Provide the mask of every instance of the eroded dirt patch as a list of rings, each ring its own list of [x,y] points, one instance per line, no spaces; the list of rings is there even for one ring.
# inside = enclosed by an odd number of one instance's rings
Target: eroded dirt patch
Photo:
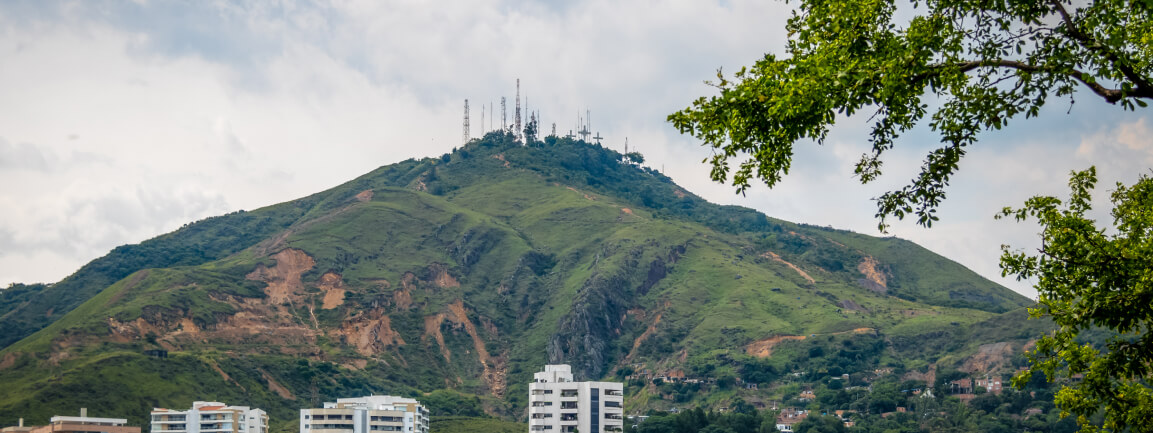
[[[998,342],[979,346],[977,353],[968,358],[958,370],[968,372],[987,372],[1003,365],[1010,360],[1013,355],[1012,345],[1007,342]]]
[[[319,280],[318,287],[323,293],[322,309],[332,309],[337,307],[343,305],[345,292],[343,280],[340,274],[333,272],[326,272]]]
[[[358,193],[355,197],[357,201],[364,202],[368,202],[373,198],[374,194],[373,190],[369,189]]]
[[[447,269],[444,265],[437,263],[433,263],[429,268],[433,276],[433,280],[436,285],[441,288],[460,287],[460,282],[449,274]]]
[[[301,280],[301,275],[309,270],[315,265],[315,261],[303,251],[298,249],[284,249],[271,257],[277,262],[274,267],[267,267],[262,264],[246,276],[247,279],[265,282],[269,285],[264,289],[269,303],[274,304],[279,304],[293,300],[297,300],[303,294],[304,290]]]
[[[10,368],[14,365],[21,354],[16,352],[11,352],[4,355],[0,360],[0,370],[2,370]]]
[[[444,337],[440,330],[440,327],[444,320],[445,316],[442,312],[437,314],[424,317],[424,337],[431,337],[438,343],[442,356],[445,358],[446,362],[451,362],[451,353],[445,344]]]
[[[779,335],[756,341],[746,346],[746,354],[759,358],[766,358],[771,356],[773,347],[781,342],[790,340],[797,341],[804,340],[806,336]]]
[[[401,288],[393,292],[393,301],[397,308],[403,310],[407,310],[411,307],[413,302],[412,297],[412,289],[414,285],[415,276],[410,271],[404,274],[401,280]]]
[[[483,377],[493,394],[499,397],[503,396],[505,388],[505,378],[503,374],[498,374],[498,370],[494,368],[497,364],[487,350],[484,340],[480,337],[476,327],[469,319],[461,299],[447,306],[451,314],[446,317],[455,324],[463,326],[465,330],[471,338],[473,343],[483,370]]]
[[[346,321],[336,333],[344,338],[346,344],[352,345],[358,353],[364,356],[373,356],[392,346],[401,346],[406,344],[401,335],[391,328],[390,316],[384,315],[382,309],[375,309],[365,314]]]
[[[502,152],[497,154],[492,156],[493,159],[496,159],[502,161],[505,168],[510,167],[510,163],[506,160]]]
[[[883,294],[887,292],[887,277],[885,273],[879,270],[880,264],[876,259],[867,255],[857,267],[858,271],[864,276],[865,282],[864,286],[873,291]]]

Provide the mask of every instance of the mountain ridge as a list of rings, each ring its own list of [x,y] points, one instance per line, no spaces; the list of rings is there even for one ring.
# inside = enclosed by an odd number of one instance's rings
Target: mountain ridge
[[[749,355],[750,344],[781,336],[825,335],[846,340],[904,339],[924,329],[946,334],[1028,305],[1027,300],[911,242],[784,222],[745,208],[713,205],[673,184],[667,177],[600,146],[553,137],[522,147],[510,135],[494,133],[443,156],[390,164],[326,191],[281,204],[204,220],[94,261],[69,278],[96,282],[57,284],[41,290],[75,291],[56,306],[78,305],[38,331],[0,350],[0,381],[29,397],[0,399],[0,413],[43,412],[31,401],[74,402],[61,390],[75,390],[89,373],[104,377],[179,365],[178,381],[198,381],[205,386],[164,393],[121,382],[121,398],[138,395],[145,404],[129,409],[138,417],[146,404],[180,406],[179,398],[232,398],[263,404],[281,416],[292,407],[347,393],[387,387],[401,393],[463,393],[484,397],[473,406],[508,417],[524,407],[525,381],[541,363],[568,362],[581,378],[600,378],[641,369],[697,375],[753,377],[754,371],[781,371],[798,360]],[[933,363],[892,347],[855,363],[921,368]],[[29,308],[5,307],[4,317],[29,317],[56,308],[29,303]],[[646,386],[629,397],[632,408],[660,406]],[[162,361],[141,353],[161,347],[173,355]],[[784,354],[797,350],[787,342],[772,351]],[[128,272],[105,287],[88,287],[119,275]],[[0,306],[19,306],[16,292]],[[845,332],[873,328],[873,334]],[[190,254],[164,254],[165,248]]]

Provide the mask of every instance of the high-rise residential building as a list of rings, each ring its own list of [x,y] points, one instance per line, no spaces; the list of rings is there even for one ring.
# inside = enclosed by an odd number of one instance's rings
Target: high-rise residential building
[[[300,409],[299,433],[365,433],[386,432],[429,433],[429,412],[419,401],[410,398],[382,395],[374,395],[364,397],[339,399],[335,402],[325,402],[322,408]]]
[[[80,408],[80,416],[52,416],[48,425],[42,426],[25,426],[23,418],[20,418],[17,426],[6,427],[0,430],[6,433],[141,433],[141,427],[127,425],[127,419],[119,418],[106,418],[88,417],[86,408]]]
[[[569,432],[590,433],[615,432],[623,431],[623,384],[618,382],[575,382],[569,365],[546,365],[543,371],[535,373],[533,381],[529,386],[529,432],[550,432],[565,433]]]
[[[265,411],[244,406],[229,406],[220,402],[194,401],[191,410],[181,411],[162,408],[155,408],[151,413],[151,433],[268,433],[268,417]]]

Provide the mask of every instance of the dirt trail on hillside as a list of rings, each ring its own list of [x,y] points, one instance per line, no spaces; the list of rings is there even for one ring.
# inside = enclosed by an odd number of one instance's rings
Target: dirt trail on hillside
[[[798,341],[805,340],[808,336],[800,335],[777,335],[761,340],[755,341],[745,347],[746,354],[759,358],[765,358],[771,356],[773,347],[782,342],[787,341]],[[811,334],[810,336],[825,336],[851,334],[849,333],[860,334],[875,332],[875,328],[857,328],[852,330],[829,333],[815,334]]]
[[[258,369],[262,376],[266,381],[270,391],[275,392],[283,398],[290,400],[296,400],[296,398],[291,391],[280,384],[266,371],[262,369]]]
[[[626,358],[626,362],[632,359],[642,343],[655,333],[657,325],[659,324],[662,318],[663,310],[655,315],[653,320],[642,334],[635,339],[632,348]],[[630,310],[630,314],[637,315],[639,319],[644,320],[644,310],[639,310],[634,313],[635,310]],[[663,304],[665,309],[669,308],[670,302],[668,300]]]
[[[777,254],[770,251],[766,251],[761,257],[768,258],[783,264],[787,266],[795,271],[802,277],[810,283],[815,283],[815,280],[808,274],[799,267],[791,263],[784,260]]]

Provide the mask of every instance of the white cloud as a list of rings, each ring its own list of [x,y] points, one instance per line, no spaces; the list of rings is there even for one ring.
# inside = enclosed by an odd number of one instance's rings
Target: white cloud
[[[671,129],[664,117],[714,89],[703,85],[722,66],[730,72],[782,47],[789,4],[751,0],[716,2],[673,0],[538,2],[484,0],[437,5],[413,1],[334,0],[330,2],[35,2],[0,5],[0,147],[0,207],[21,210],[0,221],[0,281],[55,281],[118,244],[137,242],[206,216],[290,200],[339,184],[378,166],[409,158],[442,154],[459,145],[462,99],[470,99],[473,136],[481,135],[481,105],[490,128],[501,96],[507,96],[511,123],[515,78],[520,78],[528,109],[542,112],[544,131],[554,123],[563,135],[588,108],[607,146],[623,151],[624,140],[685,187],[713,201],[755,207],[774,217],[876,234],[872,197],[909,179],[937,138],[923,129],[912,132],[888,157],[886,178],[862,187],[851,177],[852,165],[865,149],[866,127],[862,118],[843,119],[823,147],[799,143],[792,173],[773,191],[757,186],[744,198],[708,180],[707,150]],[[1062,106],[990,136],[970,152],[942,210],[943,221],[929,231],[900,222],[893,233],[919,242],[993,278],[1001,242],[1026,245],[1036,231],[990,219],[993,212],[1035,193],[1062,194],[1067,172],[1096,162],[1105,179],[1132,179],[1153,164],[1149,154],[1147,113],[1127,113],[1089,101],[1067,117]]]

